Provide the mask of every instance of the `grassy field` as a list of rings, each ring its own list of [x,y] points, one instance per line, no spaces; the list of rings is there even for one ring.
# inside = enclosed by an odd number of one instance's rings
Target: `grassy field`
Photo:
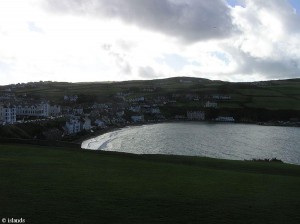
[[[0,145],[0,218],[23,218],[28,223],[175,223],[300,223],[300,167],[286,164],[219,160],[214,159],[191,157],[147,155],[142,156],[125,154],[98,152],[59,148],[51,148],[35,146],[9,145]]]

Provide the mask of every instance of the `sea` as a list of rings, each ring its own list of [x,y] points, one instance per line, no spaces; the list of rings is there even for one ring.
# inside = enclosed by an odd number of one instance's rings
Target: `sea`
[[[138,126],[132,126],[113,131],[85,141],[81,144],[83,149],[113,151],[140,154],[160,154],[177,155],[196,156],[236,160],[269,159],[275,158],[281,160],[286,163],[296,164],[300,164],[300,127],[294,127],[265,126],[252,124],[220,123],[197,122],[173,122],[169,123],[150,124]]]

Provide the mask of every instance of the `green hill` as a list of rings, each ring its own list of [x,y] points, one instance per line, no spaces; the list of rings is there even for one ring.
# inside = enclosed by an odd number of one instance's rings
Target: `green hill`
[[[205,158],[155,155],[136,155],[57,148],[40,147],[36,146],[6,145],[0,144],[0,218],[23,218],[29,223],[156,223],[300,223],[300,166],[277,163],[249,162],[220,160]]]
[[[31,96],[39,98],[46,98],[58,103],[62,103],[64,95],[76,94],[80,96],[80,102],[90,102],[101,101],[106,102],[113,101],[113,97],[119,92],[130,93],[130,97],[143,96],[150,98],[160,96],[172,96],[172,94],[195,94],[201,97],[210,96],[215,94],[220,95],[226,95],[231,97],[231,100],[219,101],[220,108],[238,109],[243,108],[254,108],[274,110],[300,110],[300,79],[280,80],[257,82],[237,83],[218,81],[214,81],[206,79],[183,77],[172,78],[155,80],[114,82],[76,83],[48,82],[29,83],[23,86],[17,85],[13,90],[17,95],[21,95],[25,93]],[[6,89],[6,86],[0,86],[0,91]],[[147,91],[148,88],[153,88],[151,92]]]

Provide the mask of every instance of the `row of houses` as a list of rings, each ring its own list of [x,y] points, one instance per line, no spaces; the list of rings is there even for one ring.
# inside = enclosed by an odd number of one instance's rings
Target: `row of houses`
[[[12,124],[16,123],[17,119],[17,116],[44,117],[45,118],[52,116],[57,116],[62,113],[61,112],[61,107],[56,105],[51,105],[47,102],[41,102],[43,103],[33,104],[20,104],[16,105],[6,104],[0,104],[0,124]]]
[[[15,106],[7,105],[1,105],[0,103],[0,124],[4,125],[5,124],[14,124],[16,121],[16,108]]]
[[[136,113],[140,113],[141,112],[151,114],[160,114],[160,110],[159,107],[152,107],[148,105],[142,105],[144,106],[138,105],[133,105],[129,107],[128,106],[128,110]]]
[[[38,103],[40,104],[36,104],[28,105],[29,104],[21,105],[17,105],[16,107],[16,111],[17,115],[22,116],[44,117],[55,116],[59,115],[61,112],[61,107],[56,105],[52,106],[48,103]]]

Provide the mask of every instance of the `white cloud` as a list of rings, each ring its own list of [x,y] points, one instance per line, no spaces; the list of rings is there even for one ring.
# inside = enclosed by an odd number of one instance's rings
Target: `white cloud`
[[[232,13],[234,22],[241,31],[241,35],[232,39],[232,41],[225,44],[225,48],[227,52],[231,53],[233,58],[238,63],[237,70],[233,73],[240,75],[249,76],[253,75],[255,78],[260,77],[260,79],[285,78],[299,77],[300,72],[299,68],[300,52],[299,46],[300,42],[299,38],[300,34],[299,29],[295,27],[300,18],[295,13],[289,2],[284,0],[278,1],[253,1],[247,0],[245,7],[238,6],[233,9]]]
[[[0,0],[0,84],[45,80],[68,81],[97,81],[159,78],[174,76],[195,76],[214,79],[237,81],[244,81],[299,77],[300,71],[300,29],[299,16],[289,4],[287,0],[273,1],[246,0],[243,6],[228,7],[225,0],[204,1],[188,0],[113,0],[109,1],[99,0],[77,1],[65,0],[49,0],[45,9],[45,0]]]

